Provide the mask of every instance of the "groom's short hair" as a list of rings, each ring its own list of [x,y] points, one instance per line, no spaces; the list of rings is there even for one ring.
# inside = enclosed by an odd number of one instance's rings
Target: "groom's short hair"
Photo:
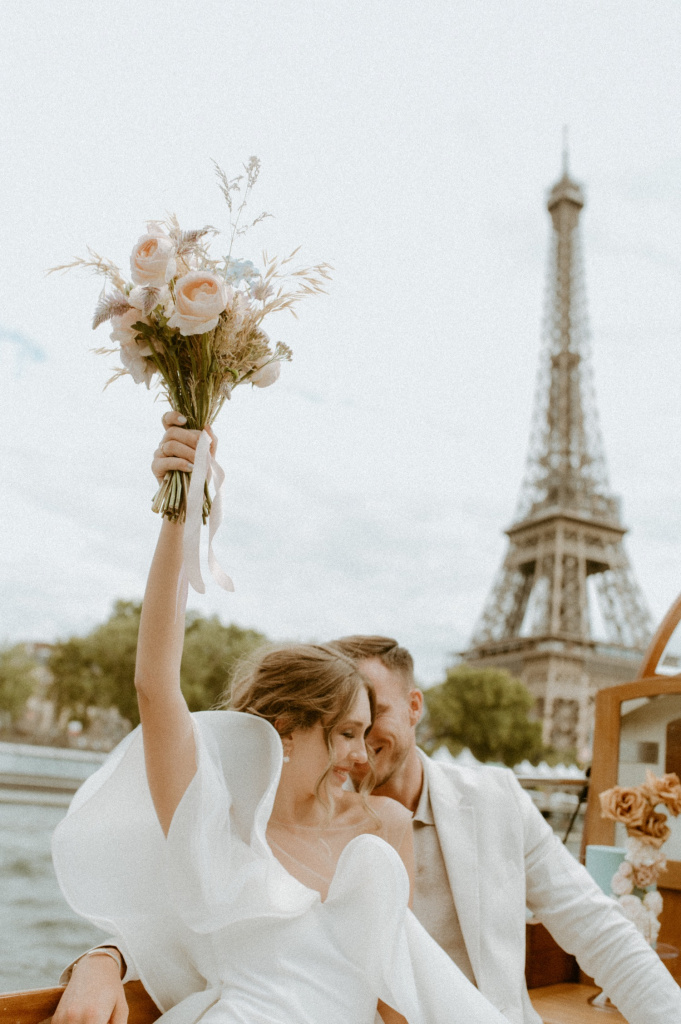
[[[386,668],[399,674],[404,681],[407,690],[415,687],[413,658],[407,649],[399,645],[396,639],[375,635],[351,635],[333,641],[327,646],[334,647],[351,659],[358,661],[375,658],[383,664]]]

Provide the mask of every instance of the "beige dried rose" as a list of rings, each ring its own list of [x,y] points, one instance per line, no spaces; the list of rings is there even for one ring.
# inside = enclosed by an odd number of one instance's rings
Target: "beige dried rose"
[[[637,788],[615,787],[600,794],[601,812],[603,817],[622,822],[628,829],[640,827],[647,819],[651,811],[650,804]]]
[[[625,822],[627,829],[629,835],[637,838],[657,848],[661,847],[666,840],[670,837],[671,832],[667,824],[667,817],[665,814],[649,809],[649,813],[642,823],[632,827],[629,823]]]
[[[676,773],[666,773],[659,779],[648,769],[646,773],[646,782],[642,788],[653,806],[662,801],[674,817],[678,816],[681,812],[681,781]]]

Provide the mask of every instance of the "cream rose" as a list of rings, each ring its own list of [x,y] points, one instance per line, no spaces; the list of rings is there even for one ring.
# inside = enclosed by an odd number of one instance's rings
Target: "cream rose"
[[[264,388],[274,384],[280,375],[281,369],[281,364],[279,360],[267,362],[268,357],[266,357],[255,364],[260,367],[252,376],[250,380],[252,384],[260,388]]]
[[[626,860],[636,867],[640,865],[658,865],[658,870],[662,870],[666,865],[666,860],[665,855],[661,850],[653,848],[649,844],[629,835],[625,841],[625,846],[627,850]]]
[[[626,916],[631,920],[635,921],[642,916],[642,905],[641,901],[637,896],[631,895],[624,895],[619,898],[619,902]]]
[[[136,383],[145,383],[148,389],[151,381],[157,367],[147,356],[151,355],[151,349],[146,345],[142,345],[134,342],[121,345],[120,354],[123,365]]]
[[[644,908],[645,916],[642,915],[640,922],[636,922],[637,926],[645,939],[651,945],[656,941],[660,928],[660,924],[655,917]]]
[[[631,870],[628,874],[622,871],[623,864],[613,876],[611,880],[611,891],[616,896],[622,896],[632,893],[634,887],[631,875]]]
[[[165,284],[174,276],[176,271],[175,246],[171,239],[162,234],[148,233],[141,236],[132,252],[130,260],[132,281],[138,285],[146,285],[161,286]]]
[[[138,308],[132,308],[121,315],[112,317],[111,322],[113,329],[110,335],[111,340],[118,343],[122,346],[128,344],[136,343],[136,332],[132,329],[132,325],[137,322],[146,322],[145,318]]]
[[[177,329],[185,336],[205,333],[211,330],[217,325],[220,313],[224,311],[231,297],[231,290],[224,280],[212,273],[200,271],[192,271],[178,280],[175,287],[175,310],[168,322],[169,326]]]
[[[650,913],[657,917],[660,915],[663,907],[663,899],[659,892],[655,891],[648,892],[643,899],[643,903]]]

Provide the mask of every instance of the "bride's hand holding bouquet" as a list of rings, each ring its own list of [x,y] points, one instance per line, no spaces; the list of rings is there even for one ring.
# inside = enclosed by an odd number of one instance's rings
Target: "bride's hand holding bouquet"
[[[163,415],[162,420],[165,431],[158,447],[154,452],[151,466],[152,472],[160,485],[169,473],[174,472],[192,473],[194,466],[194,462],[202,431],[188,428],[186,417],[171,409]],[[210,427],[204,428],[211,438],[210,453],[214,459],[217,451],[217,438]]]

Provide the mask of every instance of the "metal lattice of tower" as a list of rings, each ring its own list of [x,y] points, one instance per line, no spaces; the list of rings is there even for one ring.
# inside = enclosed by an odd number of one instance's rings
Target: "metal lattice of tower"
[[[579,218],[585,201],[581,187],[570,178],[565,157],[562,177],[551,190],[547,204],[552,222],[548,280],[542,346],[527,467],[513,525],[506,531],[509,541],[506,555],[464,658],[472,664],[506,666],[524,679],[536,696],[538,712],[544,720],[544,740],[560,747],[583,746],[588,740],[589,704],[596,689],[629,678],[650,637],[650,617],[631,570],[623,544],[625,529],[621,522],[619,502],[610,491],[590,371],[588,326],[579,236]]]

